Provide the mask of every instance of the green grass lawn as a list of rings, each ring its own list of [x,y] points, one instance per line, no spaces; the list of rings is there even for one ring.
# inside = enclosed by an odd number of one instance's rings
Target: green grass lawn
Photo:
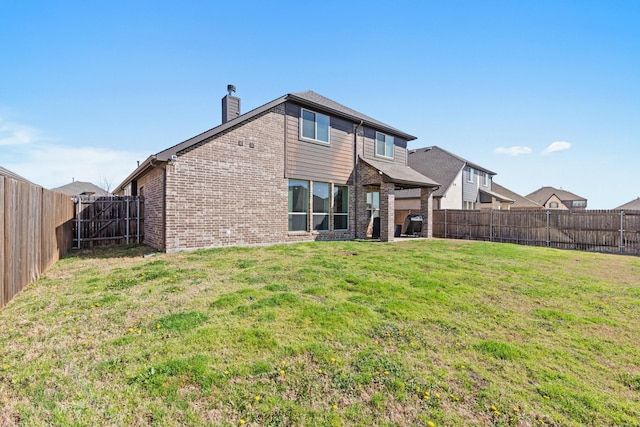
[[[368,242],[303,243],[268,247],[217,249],[142,257],[150,249],[141,247],[72,252],[0,311],[0,425],[159,425],[362,426],[375,425],[448,426],[469,425],[522,426],[547,425],[640,426],[640,258],[490,243],[441,240],[416,240],[388,244]]]

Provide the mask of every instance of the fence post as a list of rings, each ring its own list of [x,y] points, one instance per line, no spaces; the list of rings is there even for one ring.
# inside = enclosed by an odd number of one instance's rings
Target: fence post
[[[490,241],[493,242],[493,209],[491,209],[490,212]]]
[[[138,196],[136,199],[137,224],[136,225],[137,229],[136,236],[137,242],[139,245],[140,241],[140,199]]]
[[[625,245],[624,244],[624,221],[625,213],[623,209],[620,213],[620,253],[623,253]]]
[[[447,238],[447,229],[448,225],[447,220],[447,209],[445,209],[444,212],[445,225],[444,230],[444,238]]]
[[[129,208],[130,208],[129,202],[130,200],[128,196],[126,199],[126,244],[129,244],[129,228],[130,212]]]
[[[81,213],[82,209],[81,208],[82,202],[80,197],[78,197],[77,200],[77,249],[81,249]]]
[[[549,248],[550,244],[550,212],[548,209],[546,212],[547,231],[547,245]]]

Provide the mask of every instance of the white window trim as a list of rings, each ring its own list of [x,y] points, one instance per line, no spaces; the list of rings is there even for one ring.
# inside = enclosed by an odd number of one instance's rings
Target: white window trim
[[[374,156],[379,157],[387,159],[394,159],[394,156],[395,138],[391,135],[376,131],[374,143]],[[392,138],[393,142],[391,147],[392,151],[390,156],[388,156],[384,154],[379,154],[377,151],[377,145],[378,135],[383,135],[385,138],[385,149],[386,151],[386,146],[387,138]]]
[[[299,120],[300,136],[301,140],[309,141],[325,145],[329,145],[331,141],[331,116],[324,114],[305,108],[301,107]],[[317,116],[325,116],[328,120],[328,126],[327,141],[320,140],[315,138],[310,138],[303,135],[303,115],[305,111],[312,113],[316,115],[316,119],[314,122],[315,127],[314,132],[317,137],[318,133],[318,128],[317,130],[318,123]]]
[[[489,174],[485,172],[483,176],[483,186],[488,187],[489,187],[489,181],[490,183]]]

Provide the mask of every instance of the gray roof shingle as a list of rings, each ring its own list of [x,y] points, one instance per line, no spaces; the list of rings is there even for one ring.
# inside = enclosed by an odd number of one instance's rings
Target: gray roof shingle
[[[622,210],[640,210],[640,197],[637,198],[618,207],[615,209]]]
[[[534,209],[541,208],[542,205],[524,197],[493,181],[492,186],[493,191],[503,195],[514,201],[510,208],[527,208]]]
[[[422,174],[430,177],[441,184],[440,188],[433,193],[435,197],[442,197],[451,185],[462,168],[466,165],[494,176],[496,173],[480,166],[437,146],[430,146],[409,151],[408,160],[408,165]]]
[[[586,199],[573,193],[563,190],[559,189],[549,186],[545,186],[525,196],[527,198],[543,205],[548,201],[551,196],[555,194],[561,201],[576,201],[586,200]]]
[[[58,187],[50,189],[53,191],[55,191],[72,196],[76,196],[85,194],[89,195],[93,195],[97,197],[109,196],[110,193],[90,182],[74,181],[74,182]]]

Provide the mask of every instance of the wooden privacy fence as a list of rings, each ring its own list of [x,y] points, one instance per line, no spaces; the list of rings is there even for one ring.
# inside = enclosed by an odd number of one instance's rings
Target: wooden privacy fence
[[[71,248],[72,240],[72,225],[74,214],[74,205],[69,196],[48,190],[34,184],[6,176],[0,175],[0,308],[4,306],[20,291],[35,280]]]
[[[602,210],[571,211],[565,210],[489,210],[485,211],[455,210],[433,210],[433,237],[490,241],[568,249],[602,252],[612,252],[636,255],[640,255],[640,211]]]
[[[122,243],[142,243],[144,224],[144,203],[140,197],[128,196],[108,196],[89,201],[79,199],[75,200],[76,210],[73,232],[73,242],[75,248],[84,248],[99,245]]]

